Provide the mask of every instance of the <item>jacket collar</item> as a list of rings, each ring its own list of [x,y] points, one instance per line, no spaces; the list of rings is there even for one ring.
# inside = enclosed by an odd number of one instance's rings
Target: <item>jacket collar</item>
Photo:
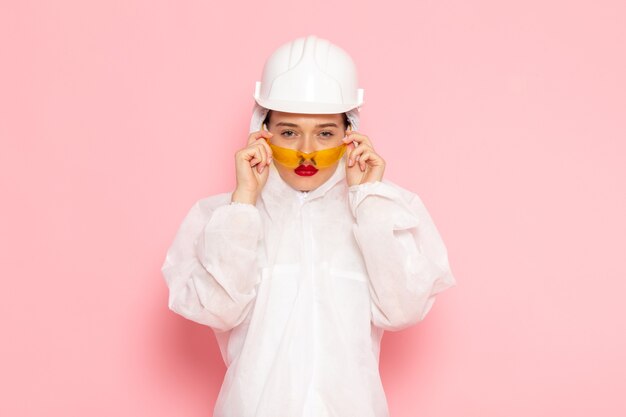
[[[272,220],[276,220],[280,218],[282,212],[295,204],[299,205],[299,196],[303,193],[293,188],[283,180],[275,166],[272,164],[268,166],[270,170],[267,181],[261,193],[261,199]],[[324,196],[327,192],[337,184],[345,180],[345,156],[340,159],[334,172],[328,180],[313,190],[309,191],[306,197],[306,202],[316,198]]]

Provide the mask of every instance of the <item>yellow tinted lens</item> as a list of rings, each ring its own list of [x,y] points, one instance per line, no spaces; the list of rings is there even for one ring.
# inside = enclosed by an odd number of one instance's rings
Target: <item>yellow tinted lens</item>
[[[324,168],[332,165],[338,161],[342,156],[346,149],[346,145],[342,143],[342,145],[332,148],[317,151],[312,153],[310,158],[314,163],[316,167],[320,168]]]
[[[273,160],[289,168],[295,168],[309,159],[313,165],[318,168],[324,168],[332,165],[338,161],[343,155],[346,149],[346,143],[336,147],[317,151],[309,153],[305,153],[297,150],[277,146],[268,141],[267,142],[272,150]]]
[[[296,168],[300,163],[301,158],[298,155],[299,151],[287,148],[279,147],[267,141],[272,151],[272,159],[280,164],[290,168]]]

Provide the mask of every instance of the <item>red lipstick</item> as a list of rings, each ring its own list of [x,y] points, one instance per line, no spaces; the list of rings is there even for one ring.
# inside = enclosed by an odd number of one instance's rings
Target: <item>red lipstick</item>
[[[312,165],[300,165],[294,170],[297,175],[304,176],[311,176],[318,172],[318,169],[316,168]]]

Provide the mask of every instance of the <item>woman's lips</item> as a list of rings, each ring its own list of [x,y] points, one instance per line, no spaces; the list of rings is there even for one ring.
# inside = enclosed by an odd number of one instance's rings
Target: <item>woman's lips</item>
[[[304,176],[309,176],[314,175],[319,170],[312,165],[300,165],[294,170],[297,175]]]

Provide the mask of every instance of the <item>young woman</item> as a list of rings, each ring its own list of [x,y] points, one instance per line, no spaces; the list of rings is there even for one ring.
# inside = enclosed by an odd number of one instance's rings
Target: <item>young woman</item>
[[[398,331],[420,322],[432,307],[436,294],[457,284],[449,268],[446,247],[419,196],[383,178],[385,161],[375,150],[374,141],[358,129],[363,90],[357,88],[356,70],[351,59],[341,48],[313,35],[280,46],[266,62],[262,82],[257,83],[254,107],[247,144],[235,154],[237,189],[202,199],[192,205],[167,254],[162,270],[170,291],[168,308],[189,319],[211,327],[216,335],[227,370],[215,407],[214,417],[388,417],[387,404],[378,369],[380,344],[384,331]]]

